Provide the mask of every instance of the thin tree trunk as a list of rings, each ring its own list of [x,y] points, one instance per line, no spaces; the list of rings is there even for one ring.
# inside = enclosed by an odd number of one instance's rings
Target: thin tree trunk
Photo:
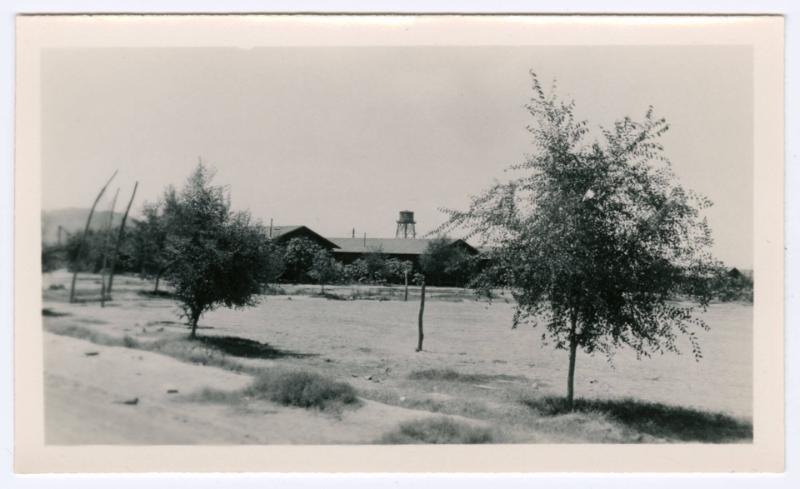
[[[408,271],[404,271],[404,301],[408,302]]]
[[[197,324],[198,323],[200,314],[198,313],[192,312],[190,319],[191,327],[190,338],[192,339],[196,338],[196,334]]]
[[[421,291],[420,306],[418,320],[418,344],[416,350],[417,352],[422,351],[424,335],[423,330],[423,319],[425,300],[425,296],[426,286],[424,278],[421,285]]]
[[[569,350],[570,354],[569,359],[569,364],[567,386],[567,406],[571,412],[574,408],[574,376],[576,356],[578,343],[576,333],[577,318],[573,315],[571,319],[571,323],[569,339]]]
[[[112,292],[113,282],[115,270],[115,267],[124,233],[127,218],[135,196],[138,186],[138,180],[135,184],[131,197],[122,218],[111,263],[109,281],[107,290],[110,295]]]
[[[101,307],[104,307],[106,295],[106,280],[105,278],[107,262],[108,249],[113,221],[114,212],[117,199],[119,192],[118,188],[113,198],[106,229],[106,238],[103,244],[101,271]]]
[[[95,209],[99,201],[102,197],[108,186],[117,173],[117,169],[115,171],[106,183],[101,189],[94,202],[90,210],[85,227],[78,246],[77,255],[77,260],[79,261],[82,253],[85,241]],[[75,288],[78,272],[77,262],[76,265],[71,282],[70,295],[70,303],[75,302]]]

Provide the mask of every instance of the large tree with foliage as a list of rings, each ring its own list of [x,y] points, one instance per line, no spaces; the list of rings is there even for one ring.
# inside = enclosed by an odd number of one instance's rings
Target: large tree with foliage
[[[567,405],[573,407],[574,375],[577,350],[611,353],[623,344],[633,348],[638,356],[667,351],[678,352],[677,337],[686,334],[697,359],[702,357],[695,330],[709,328],[697,314],[697,308],[704,309],[710,297],[709,279],[719,267],[708,251],[712,241],[710,229],[700,212],[712,203],[678,184],[659,141],[669,125],[649,108],[640,122],[626,117],[594,133],[586,122],[575,117],[574,102],[562,102],[554,92],[547,95],[533,73],[534,96],[527,107],[534,120],[529,129],[536,147],[523,163],[512,168],[516,173],[509,181],[497,183],[475,198],[466,211],[446,210],[450,218],[440,230],[468,229],[468,235],[481,236],[484,242],[495,246],[480,279],[481,287],[509,286],[517,302],[514,324],[544,324],[543,340],[551,340],[556,348],[569,350]],[[690,301],[675,302],[677,293],[685,294]]]
[[[430,241],[421,255],[419,261],[420,267],[425,276],[426,282],[431,285],[454,285],[463,286],[468,282],[473,268],[471,256],[462,248],[454,245],[454,241],[446,237],[438,237]]]
[[[309,275],[314,266],[314,261],[318,254],[324,251],[322,247],[310,239],[303,237],[296,237],[288,240],[283,247],[284,278],[295,283],[302,283],[314,278]]]
[[[271,247],[266,229],[260,223],[254,223],[247,212],[232,213],[228,196],[223,187],[211,185],[212,173],[201,163],[191,175],[181,192],[166,192],[163,218],[169,231],[166,238],[166,258],[169,265],[164,272],[166,280],[171,284],[191,327],[191,337],[195,337],[198,320],[203,313],[220,306],[241,307],[254,305],[272,274]]]

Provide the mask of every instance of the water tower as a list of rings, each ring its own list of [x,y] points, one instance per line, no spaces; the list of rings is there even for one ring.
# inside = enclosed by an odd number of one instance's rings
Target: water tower
[[[402,238],[406,239],[410,238],[414,239],[416,237],[414,215],[412,211],[405,210],[399,212],[399,218],[397,222],[396,234],[396,238]]]

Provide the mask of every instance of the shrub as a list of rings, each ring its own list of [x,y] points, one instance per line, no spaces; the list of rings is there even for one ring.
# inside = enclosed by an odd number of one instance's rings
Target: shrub
[[[481,427],[475,427],[465,423],[456,421],[451,418],[444,417],[410,421],[401,424],[397,430],[384,435],[380,441],[389,444],[468,444],[491,443],[494,439],[492,433],[489,429]]]
[[[358,400],[354,388],[347,383],[335,381],[311,372],[295,371],[277,374],[265,373],[259,376],[247,390],[247,394],[260,398],[266,398],[275,402],[288,406],[323,409],[344,405],[356,404]]]

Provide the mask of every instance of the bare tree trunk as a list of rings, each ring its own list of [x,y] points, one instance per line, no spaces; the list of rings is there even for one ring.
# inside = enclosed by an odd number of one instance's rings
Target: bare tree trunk
[[[106,183],[101,189],[94,202],[90,210],[85,227],[84,231],[79,243],[77,253],[77,259],[79,260],[82,253],[86,238],[96,206],[99,201],[102,197],[108,186],[117,173],[117,169],[115,171]],[[70,291],[70,303],[74,302],[75,298],[75,288],[78,271],[77,264],[73,274]]]
[[[404,276],[404,301],[408,302],[408,271],[405,271]]]
[[[423,319],[425,300],[425,296],[426,286],[424,278],[421,285],[421,291],[420,306],[418,320],[418,344],[416,350],[417,352],[422,351],[424,335],[423,330]]]
[[[570,354],[569,359],[569,363],[567,387],[567,406],[571,412],[574,408],[574,376],[576,356],[578,343],[576,333],[577,318],[573,315],[571,319],[571,325],[569,339],[569,350]]]
[[[131,197],[122,218],[111,263],[109,281],[107,290],[110,295],[112,292],[113,282],[116,262],[118,257],[119,251],[123,237],[127,218],[136,193],[138,186],[138,180],[135,184]]]
[[[101,270],[101,307],[104,307],[106,295],[106,281],[105,277],[106,271],[108,250],[112,226],[115,207],[119,192],[118,188],[113,198],[106,229],[106,238],[103,246]]]

